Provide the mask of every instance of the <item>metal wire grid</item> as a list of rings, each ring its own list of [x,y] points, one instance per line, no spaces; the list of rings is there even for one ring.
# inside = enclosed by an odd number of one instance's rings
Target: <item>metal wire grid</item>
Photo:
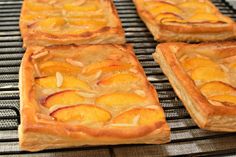
[[[165,77],[160,68],[154,61],[151,55],[155,50],[157,44],[148,30],[138,16],[131,0],[114,0],[117,9],[126,33],[126,38],[128,43],[132,43],[134,47],[136,55],[144,68],[149,81],[153,84],[158,92],[160,101],[165,111],[168,122],[170,124],[172,131],[172,141],[170,144],[158,146],[148,145],[110,146],[87,148],[81,148],[85,149],[87,154],[91,150],[92,150],[98,153],[96,155],[103,153],[103,149],[108,150],[108,154],[105,153],[104,156],[131,156],[131,154],[136,156],[151,155],[165,155],[181,155],[214,154],[218,154],[236,152],[236,145],[228,145],[222,149],[218,148],[215,144],[216,148],[200,149],[195,146],[203,140],[207,143],[207,139],[209,143],[204,145],[207,147],[213,146],[210,139],[215,139],[212,141],[220,141],[217,143],[228,142],[231,140],[236,140],[236,134],[209,132],[199,129],[191,119],[189,115],[175,94],[167,78]],[[22,41],[20,35],[18,24],[22,1],[18,0],[0,0],[0,154],[20,154],[25,153],[19,150],[18,145],[17,127],[20,122],[19,115],[19,102],[18,79],[18,75],[19,67],[24,51],[22,47]],[[220,10],[224,14],[236,20],[236,12],[225,0],[213,0],[213,2]],[[71,151],[74,149],[62,149],[55,152]],[[50,150],[45,152],[50,154]],[[194,146],[197,148],[192,148]]]

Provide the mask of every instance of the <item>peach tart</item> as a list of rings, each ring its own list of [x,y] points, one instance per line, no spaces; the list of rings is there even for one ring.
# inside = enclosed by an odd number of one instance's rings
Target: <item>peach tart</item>
[[[231,19],[221,14],[217,8],[213,5],[211,1],[207,0],[133,0],[136,6],[138,14],[145,23],[153,35],[155,40],[162,41],[191,41],[195,42],[202,41],[212,41],[221,40],[232,39],[236,37],[235,26],[236,28],[235,22]]]
[[[201,128],[213,131],[217,131],[236,132],[236,65],[236,42],[216,42],[212,43],[193,44],[179,43],[168,43],[160,44],[153,55],[154,59],[159,63],[163,71],[168,78],[178,96],[182,101],[184,105],[193,119]]]
[[[101,44],[110,43],[121,44],[125,43],[124,31],[123,30],[116,10],[112,1],[108,0],[24,0],[21,12],[20,21],[20,28],[24,44],[24,48],[31,45],[43,46],[77,44],[75,45],[86,44]]]
[[[20,81],[19,85],[20,91],[21,123],[19,127],[19,141],[21,149],[29,151],[37,151],[45,149],[71,147],[86,145],[106,145],[140,143],[147,143],[154,144],[165,143],[170,140],[170,129],[166,122],[165,116],[158,100],[157,94],[154,88],[147,80],[144,71],[136,58],[131,45],[82,45],[78,46],[72,45],[64,46],[38,47],[28,47],[23,59],[20,70]]]

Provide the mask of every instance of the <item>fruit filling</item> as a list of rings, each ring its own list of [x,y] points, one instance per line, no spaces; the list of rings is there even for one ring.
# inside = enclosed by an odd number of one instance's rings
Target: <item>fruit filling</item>
[[[164,24],[171,23],[189,23],[193,24],[210,23],[223,23],[221,22],[227,23],[228,19],[219,14],[216,14],[217,10],[216,9],[211,3],[207,1],[197,0],[184,0],[186,1],[178,0],[180,1],[172,0],[143,0],[145,10],[147,10],[156,21],[158,23]]]
[[[107,1],[93,0],[94,1],[87,0],[79,1],[73,0],[69,1],[63,0],[50,0],[46,2],[35,0],[28,0],[24,2],[24,12],[27,12],[27,14],[25,13],[21,20],[28,26],[33,27],[34,31],[38,31],[46,33],[61,35],[62,34],[79,34],[99,30],[103,28],[110,27],[118,27],[114,23],[116,16],[112,15],[113,11]]]
[[[184,54],[181,54],[179,59],[180,63],[185,71],[187,72],[189,76],[194,82],[197,86],[203,95],[208,99],[210,103],[214,104],[219,105],[219,104],[229,106],[236,106],[236,85],[234,80],[236,80],[235,70],[236,56],[235,58],[236,53],[236,49],[230,53],[229,54],[227,49],[219,51],[220,52],[215,51],[208,53],[207,52],[203,53],[200,48],[196,49],[192,54],[191,51],[192,50],[184,51]],[[215,55],[218,54],[223,57]]]
[[[150,87],[134,55],[125,46],[111,45],[91,45],[89,46],[64,46],[64,48],[58,47],[47,47],[37,53],[32,54],[31,59],[35,69],[34,86],[40,107],[50,116],[56,121],[64,123],[82,124],[92,126],[108,125],[110,127],[117,127],[120,123],[129,127],[136,127],[142,125],[154,125],[157,121],[162,121],[164,117],[163,112],[158,106],[154,110],[147,107],[156,105],[156,95],[151,93]]]

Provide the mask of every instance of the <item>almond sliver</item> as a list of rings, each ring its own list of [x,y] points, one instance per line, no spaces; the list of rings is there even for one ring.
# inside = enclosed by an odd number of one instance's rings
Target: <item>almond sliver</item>
[[[85,65],[83,63],[69,58],[67,58],[66,61],[67,62],[72,65],[82,67]]]
[[[146,95],[144,91],[142,90],[135,90],[134,92],[140,96],[145,97]]]
[[[84,97],[91,98],[96,96],[96,95],[92,93],[82,92],[77,92],[79,95]]]
[[[41,75],[41,74],[37,64],[35,64],[37,63],[33,64],[35,69],[36,74],[39,78]]]
[[[133,118],[133,123],[131,124],[135,125],[138,125],[139,119],[140,121],[140,115],[139,114],[137,115]]]
[[[56,84],[59,89],[62,85],[63,83],[63,76],[60,72],[56,72]]]
[[[133,127],[137,125],[131,124],[120,123],[116,123],[114,124],[110,124],[110,126],[119,127]]]
[[[32,59],[37,59],[42,57],[48,54],[50,52],[47,51],[43,51],[45,52],[41,52],[37,54],[31,56]]]

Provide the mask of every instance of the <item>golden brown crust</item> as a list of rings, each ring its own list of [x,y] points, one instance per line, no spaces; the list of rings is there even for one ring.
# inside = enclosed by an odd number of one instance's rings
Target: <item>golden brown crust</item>
[[[122,46],[118,45],[82,45],[80,46],[56,46],[44,48],[45,47],[28,47],[28,48],[23,58],[20,70],[20,80],[19,84],[20,94],[20,101],[21,123],[19,127],[20,146],[23,150],[34,151],[50,148],[72,147],[86,145],[124,144],[133,143],[150,143],[155,144],[168,142],[169,140],[170,129],[167,124],[164,117],[153,123],[145,125],[136,125],[131,127],[123,126],[113,126],[113,120],[110,120],[104,124],[88,125],[84,124],[63,122],[56,120],[48,114],[49,110],[44,108],[38,99],[39,95],[35,91],[39,89],[35,81],[37,73],[33,64],[33,62],[40,65],[57,57],[48,57],[49,59],[42,58],[32,59],[32,56],[36,56],[45,52],[58,56],[62,59],[66,59],[66,57],[74,57],[75,60],[82,52],[85,56],[95,52],[98,55],[93,55],[95,61],[97,56],[104,56],[105,52],[101,55],[98,54],[100,50],[111,51],[107,55],[116,51],[115,57],[119,56],[124,53],[127,60],[135,66],[137,71],[134,70],[144,83],[141,87],[147,92],[147,100],[146,104],[137,105],[118,111],[112,109],[106,108],[107,111],[111,112],[113,117],[120,115],[120,111],[124,113],[128,110],[129,111],[136,108],[142,108],[146,107],[159,112],[161,117],[165,115],[157,98],[157,94],[153,86],[146,80],[144,72],[137,60],[135,56],[131,45],[126,45]],[[103,93],[104,88],[101,90],[96,87],[99,93]],[[116,74],[116,72],[108,72],[107,74],[111,75]],[[134,89],[137,87],[129,87],[129,85],[124,85],[128,88]],[[70,54],[65,52],[61,53],[58,51],[70,51]],[[113,91],[118,87],[113,87]],[[85,60],[83,64],[87,63]],[[89,61],[88,57],[85,58]]]
[[[183,53],[183,51],[191,53],[191,51],[196,52],[200,48],[205,48],[205,51],[202,51],[202,54],[215,58],[224,58],[221,56],[229,56],[231,55],[226,53],[229,53],[221,50],[226,50],[227,48],[234,49],[234,52],[236,52],[235,42],[225,42],[223,43],[220,42],[216,43],[191,44],[179,43],[166,43],[158,45],[156,51],[153,55],[155,61],[159,63],[165,74],[168,78],[174,89],[176,93],[181,100],[193,119],[201,128],[214,131],[221,131],[236,132],[236,122],[235,124],[236,116],[236,112],[235,107],[223,105],[213,105],[202,93],[199,89],[196,84],[183,67],[180,62],[177,56],[181,56]]]
[[[43,30],[38,27],[40,22],[49,18],[54,18],[54,16],[49,13],[42,12],[31,10],[30,5],[25,5],[28,3],[35,3],[35,8],[37,5],[42,3],[36,3],[41,1],[37,0],[34,0],[34,2],[30,2],[29,0],[25,0],[22,6],[21,14],[20,19],[20,29],[24,43],[24,47],[33,45],[36,46],[43,46],[60,45],[77,44],[75,45],[86,44],[108,44],[106,43],[125,44],[125,38],[124,31],[122,27],[121,23],[116,10],[112,1],[104,0],[98,1],[103,9],[106,9],[105,13],[107,17],[102,17],[107,20],[108,18],[107,25],[101,26],[95,24],[96,29],[92,28],[93,29],[87,29],[87,31],[83,31],[79,30],[80,24],[71,26],[68,21],[75,18],[69,17],[74,15],[68,11],[67,12],[61,8],[57,9],[60,11],[55,12],[60,15],[55,15],[57,19],[57,17],[62,18],[66,21],[64,25],[60,30],[54,31],[47,31],[50,30],[49,26],[44,26]],[[58,6],[62,7],[65,2],[57,2],[56,0],[56,4],[59,3]],[[79,17],[83,20],[87,20],[91,18],[87,18]],[[53,4],[54,10],[57,5]],[[71,30],[71,32],[68,30],[68,26]],[[50,0],[46,3],[51,3]],[[97,20],[102,20],[101,17]],[[86,11],[84,14],[86,17]],[[81,19],[75,19],[78,21]],[[83,17],[83,13],[81,13]],[[66,15],[71,14],[73,15]],[[78,32],[75,31],[78,30]]]
[[[225,21],[220,21],[213,23],[207,21],[197,22],[172,22],[172,21],[163,23],[165,22],[155,20],[156,17],[153,16],[150,11],[145,8],[144,0],[133,0],[136,6],[137,11],[142,20],[143,20],[151,32],[154,36],[155,40],[162,41],[191,41],[195,42],[202,41],[214,41],[230,39],[234,39],[236,35],[235,30],[236,26],[235,22],[228,17],[222,15],[216,7],[208,0],[203,1],[210,6],[212,10],[212,15],[218,16]],[[183,2],[187,2],[189,1],[164,0],[156,2],[166,3],[170,3],[177,7],[177,5]],[[172,14],[174,13],[166,11],[166,14]],[[186,15],[187,13],[186,9],[185,11]]]

